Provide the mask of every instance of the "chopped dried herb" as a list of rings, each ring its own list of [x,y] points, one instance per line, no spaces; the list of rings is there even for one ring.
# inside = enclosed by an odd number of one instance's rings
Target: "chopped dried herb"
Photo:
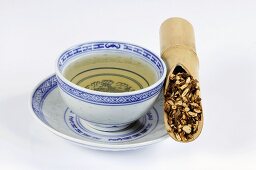
[[[165,96],[165,113],[167,114],[168,122],[170,128],[170,132],[172,132],[175,136],[178,141],[187,141],[193,139],[193,136],[198,130],[199,121],[201,121],[202,111],[199,83],[198,80],[194,79],[190,74],[182,72],[182,73],[173,74],[169,76],[169,84],[166,91]]]

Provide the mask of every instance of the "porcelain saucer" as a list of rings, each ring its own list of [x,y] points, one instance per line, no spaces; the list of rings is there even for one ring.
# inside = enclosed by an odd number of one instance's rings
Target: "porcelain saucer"
[[[67,107],[65,103],[63,102],[58,90],[56,76],[52,75],[40,83],[35,89],[32,94],[30,106],[32,108],[34,117],[42,124],[56,135],[63,137],[63,138],[81,145],[88,148],[100,150],[106,150],[115,151],[137,149],[166,139],[167,135],[164,125],[163,118],[163,96],[160,96],[152,109],[145,115],[125,129],[113,132],[105,132],[93,129],[85,121],[81,119]]]

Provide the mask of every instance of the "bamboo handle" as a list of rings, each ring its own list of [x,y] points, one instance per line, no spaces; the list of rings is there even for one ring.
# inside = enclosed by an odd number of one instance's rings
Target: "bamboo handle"
[[[198,73],[199,61],[196,53],[195,44],[194,31],[192,25],[187,21],[181,18],[170,18],[163,22],[163,23],[160,28],[160,40],[161,56],[164,60],[167,66],[168,70],[168,75],[172,73],[176,66],[181,66],[186,72],[190,73],[193,77],[197,79],[199,78]]]

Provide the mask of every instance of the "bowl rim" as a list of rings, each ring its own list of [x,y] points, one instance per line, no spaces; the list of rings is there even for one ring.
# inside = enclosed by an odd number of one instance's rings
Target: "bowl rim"
[[[75,45],[72,46],[65,50],[59,55],[55,61],[55,72],[57,76],[57,80],[58,78],[62,81],[71,87],[80,91],[101,96],[115,96],[113,97],[122,96],[127,96],[139,94],[149,91],[155,88],[159,85],[165,80],[167,72],[167,69],[165,63],[162,59],[162,58],[157,55],[151,51],[144,47],[132,43],[117,41],[111,41],[105,40],[107,41],[102,40],[104,41],[93,41],[82,43]],[[60,72],[58,63],[61,56],[68,51],[77,47],[88,44],[92,44],[94,43],[113,43],[126,44],[138,47],[143,49],[149,52],[153,55],[158,58],[161,63],[163,67],[163,73],[162,75],[156,82],[145,88],[129,92],[121,92],[117,93],[111,92],[104,92],[93,90],[87,89],[79,86],[71,82],[63,76],[64,75]],[[59,82],[58,85],[59,87]]]

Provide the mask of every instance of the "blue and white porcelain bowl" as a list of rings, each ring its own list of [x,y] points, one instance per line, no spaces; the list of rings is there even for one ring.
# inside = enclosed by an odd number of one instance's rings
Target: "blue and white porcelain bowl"
[[[162,59],[146,49],[136,45],[120,42],[113,42],[106,41],[102,42],[93,42],[81,44],[73,47],[61,54],[56,63],[56,73],[57,81],[60,93],[64,101],[71,110],[82,119],[83,122],[98,130],[109,131],[116,131],[125,128],[142,116],[146,114],[153,105],[161,92],[166,74],[166,67]],[[104,92],[87,89],[80,86],[72,82],[64,76],[64,72],[67,67],[76,60],[85,57],[89,57],[98,54],[96,55],[116,54],[120,56],[124,55],[137,58],[146,63],[150,64],[156,74],[156,81],[147,87],[134,91],[112,93],[114,92]],[[138,75],[140,74],[133,71],[125,70]],[[124,69],[120,68],[120,75]]]

